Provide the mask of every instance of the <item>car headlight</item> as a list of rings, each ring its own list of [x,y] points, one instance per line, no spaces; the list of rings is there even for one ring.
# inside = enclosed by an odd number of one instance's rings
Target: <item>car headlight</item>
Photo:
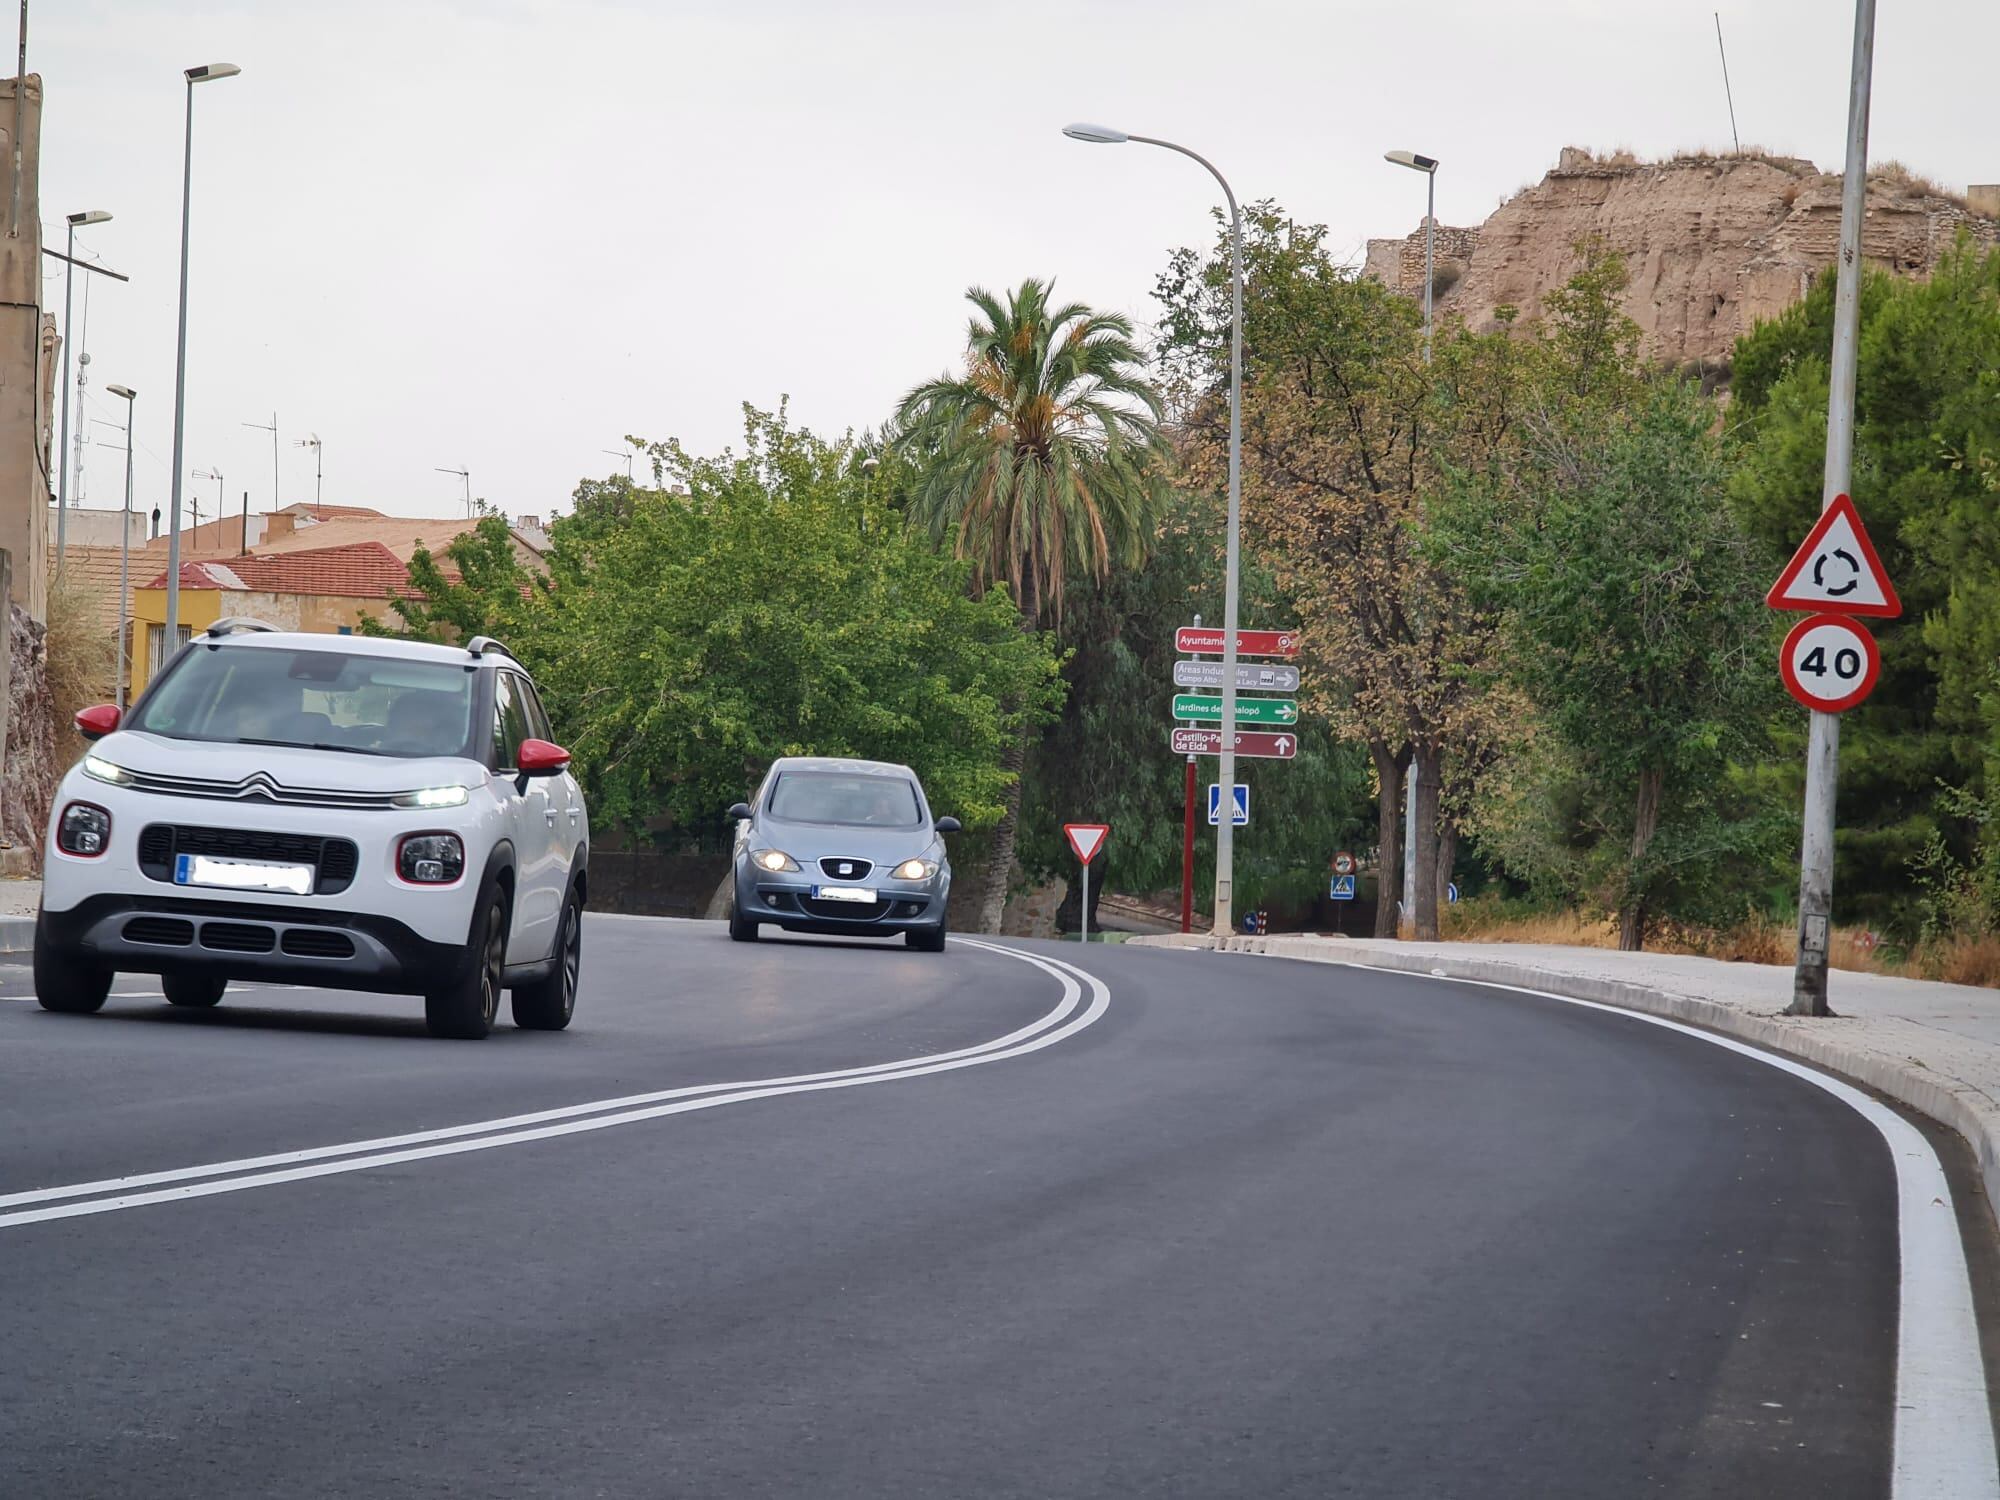
[[[938,872],[939,866],[935,861],[919,858],[912,858],[896,866],[891,873],[893,878],[912,881],[929,879]]]
[[[110,815],[102,808],[85,802],[71,802],[64,809],[58,824],[57,845],[66,854],[87,858],[99,857],[106,851],[111,824]]]
[[[462,785],[452,785],[423,788],[398,794],[393,799],[394,807],[432,809],[466,805],[469,791]]]
[[[790,855],[775,849],[760,849],[752,852],[750,856],[752,863],[762,870],[773,873],[798,871],[801,867]]]
[[[404,837],[399,843],[397,861],[398,873],[403,880],[412,884],[435,885],[454,883],[463,875],[465,862],[463,844],[457,836],[449,833],[431,833]]]
[[[95,755],[86,755],[82,763],[85,774],[93,778],[110,784],[122,786],[131,784],[134,779],[133,774],[124,768]]]

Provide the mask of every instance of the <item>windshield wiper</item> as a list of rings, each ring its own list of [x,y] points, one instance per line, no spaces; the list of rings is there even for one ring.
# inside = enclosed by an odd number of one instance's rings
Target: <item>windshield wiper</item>
[[[299,742],[265,738],[241,737],[232,742],[237,744],[297,748],[301,748],[378,756],[394,756],[393,752],[357,746],[322,742]]]

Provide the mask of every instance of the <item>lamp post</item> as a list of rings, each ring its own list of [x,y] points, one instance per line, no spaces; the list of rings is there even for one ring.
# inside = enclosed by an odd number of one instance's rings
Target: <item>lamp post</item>
[[[315,456],[315,514],[321,513],[321,488],[323,477],[323,445],[318,433],[311,433],[307,437],[294,440],[294,446],[311,449]]]
[[[109,393],[127,402],[127,417],[125,427],[125,491],[121,538],[121,566],[119,620],[119,666],[116,700],[121,716],[125,705],[129,676],[129,546],[133,483],[133,426],[136,391],[124,385],[110,384],[106,388]]]
[[[242,71],[234,64],[216,63],[183,70],[187,85],[184,139],[184,170],[177,351],[174,406],[172,472],[169,518],[168,581],[163,646],[163,661],[171,659],[178,646],[180,589],[179,566],[180,517],[184,463],[184,406],[187,335],[192,153],[192,123],[193,87],[197,83],[236,76]]]
[[[1425,363],[1430,363],[1432,348],[1434,265],[1435,192],[1435,173],[1440,162],[1436,159],[1405,150],[1393,150],[1385,153],[1385,160],[1423,173],[1427,179],[1427,207],[1425,221],[1425,265],[1423,306]]]
[[[113,216],[106,211],[87,211],[67,215],[64,313],[62,326],[63,376],[57,482],[58,519],[57,528],[56,572],[60,577],[66,549],[67,481],[69,466],[69,427],[72,339],[71,313],[76,228],[110,221]]]
[[[1154,145],[1189,157],[1211,173],[1224,192],[1231,218],[1232,312],[1230,366],[1230,408],[1222,692],[1218,778],[1226,797],[1234,784],[1239,605],[1239,575],[1243,271],[1240,211],[1229,183],[1210,161],[1188,148],[1169,141],[1132,134],[1099,125],[1074,123],[1063,127],[1065,136],[1088,143],[1115,144],[1130,142]],[[1233,820],[1225,815],[1217,820],[1214,931],[1219,938],[1230,934],[1233,885]]]
[[[1427,179],[1427,206],[1424,224],[1425,250],[1423,305],[1424,361],[1428,367],[1432,358],[1433,333],[1435,196],[1435,174],[1439,164],[1437,159],[1406,150],[1393,150],[1385,153],[1385,161],[1423,173]],[[1416,856],[1417,850],[1416,805],[1419,764],[1413,755],[1406,777],[1405,837],[1403,854],[1404,888],[1403,909],[1413,922],[1416,910]]]

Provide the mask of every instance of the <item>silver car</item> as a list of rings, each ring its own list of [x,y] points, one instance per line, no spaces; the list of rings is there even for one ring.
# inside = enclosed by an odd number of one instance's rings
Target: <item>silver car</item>
[[[775,761],[751,803],[736,803],[727,814],[737,821],[730,936],[737,941],[754,941],[766,921],[789,931],[862,936],[902,935],[911,948],[942,952],[947,932],[951,871],[942,836],[961,828],[955,817],[934,818],[917,777],[908,767],[872,761],[795,757]]]

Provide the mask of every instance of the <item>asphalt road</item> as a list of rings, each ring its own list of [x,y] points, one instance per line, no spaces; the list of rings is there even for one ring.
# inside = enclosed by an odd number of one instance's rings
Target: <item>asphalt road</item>
[[[426,1040],[416,1001],[246,988],[205,1014],[128,993],[94,1017],[63,1017],[0,998],[0,1496],[843,1496],[1534,1497],[1887,1495],[1897,1314],[1896,1182],[1886,1146],[1864,1119],[1813,1087],[1696,1039],[1554,1002],[1385,973],[1113,947],[1010,946],[1083,966],[1104,988],[958,942],[945,954],[792,939],[733,946],[718,925],[591,917],[577,1024],[561,1036],[502,1030],[478,1044]],[[777,1093],[710,1086],[859,1069],[970,1049],[1019,1032],[1013,1044],[935,1071],[849,1075]],[[349,1145],[575,1106],[546,1126],[494,1127],[361,1151]],[[27,1201],[19,1195],[137,1174],[164,1181]],[[269,1154],[288,1161],[191,1178],[176,1170]],[[26,995],[26,969],[0,966],[0,996]],[[131,1205],[34,1220],[37,1210]]]

